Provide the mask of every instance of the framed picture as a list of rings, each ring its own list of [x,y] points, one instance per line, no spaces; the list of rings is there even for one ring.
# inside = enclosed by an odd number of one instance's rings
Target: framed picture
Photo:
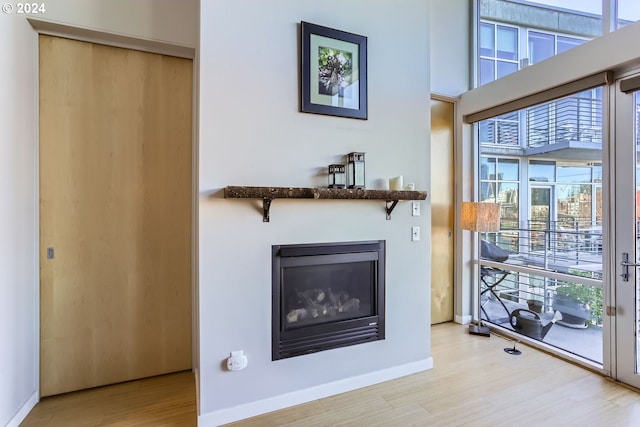
[[[302,112],[339,116],[367,120],[367,38],[362,36],[301,21],[302,46],[301,107]]]

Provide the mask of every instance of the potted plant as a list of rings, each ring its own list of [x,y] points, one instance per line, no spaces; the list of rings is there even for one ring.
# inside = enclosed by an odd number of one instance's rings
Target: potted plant
[[[562,320],[557,323],[566,326],[580,328],[585,328],[592,324],[597,324],[601,323],[602,317],[602,289],[571,282],[566,282],[557,288],[553,303],[554,310],[559,311],[562,315]]]

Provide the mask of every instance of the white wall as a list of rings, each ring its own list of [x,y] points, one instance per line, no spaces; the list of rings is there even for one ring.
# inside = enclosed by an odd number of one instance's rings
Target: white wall
[[[240,2],[229,1],[203,2],[201,46],[203,50],[200,203],[202,354],[204,364],[202,409],[204,422],[238,415],[228,408],[267,410],[296,399],[286,393],[305,389],[307,398],[423,368],[429,365],[430,270],[429,201],[422,203],[423,216],[411,218],[407,202],[398,205],[390,222],[384,219],[383,202],[275,201],[272,210],[272,224],[263,224],[254,203],[220,199],[218,189],[231,184],[325,186],[319,170],[350,150],[366,151],[368,187],[376,187],[381,180],[401,173],[421,189],[430,190],[428,159],[429,37],[444,42],[452,36],[448,25],[440,25],[429,35],[429,1],[407,0],[390,2],[333,1]],[[37,137],[37,41],[24,16],[0,14],[0,77],[5,83],[0,101],[0,226],[0,272],[0,406],[0,425],[17,425],[37,399]],[[387,340],[278,362],[270,362],[269,250],[271,243],[386,239],[388,244]],[[298,113],[298,37],[297,22],[305,20],[369,36],[369,121],[359,121]],[[55,0],[46,2],[47,11],[36,18],[92,29],[195,47],[198,39],[197,2],[193,0]],[[466,79],[446,67],[451,56],[437,44],[436,58],[449,57],[433,70],[433,92],[456,95]],[[243,348],[250,355],[249,369],[233,374],[222,371],[220,363],[235,348]],[[409,241],[410,225],[423,226],[423,240],[417,244]],[[454,9],[440,0],[433,2],[434,10],[444,9],[451,20]],[[337,384],[332,381],[359,376],[360,380]],[[458,32],[456,46],[461,46],[462,35]],[[250,263],[237,262],[241,255]]]
[[[452,98],[457,98],[471,87],[471,65],[472,55],[470,47],[473,28],[471,24],[473,11],[472,0],[430,0],[430,53],[431,93]],[[454,135],[454,155],[457,166],[454,171],[455,181],[455,199],[457,208],[461,200],[471,200],[473,180],[463,180],[463,171],[473,167],[473,162],[471,146],[462,143],[464,135],[460,132],[460,128],[456,127]],[[471,285],[474,281],[469,268],[455,268],[454,277],[454,321],[467,324],[471,319],[472,308]],[[464,257],[469,251],[471,234],[459,230],[457,220],[454,225],[455,266],[467,266],[471,264],[469,256]],[[458,115],[457,102],[453,109]],[[458,208],[454,217],[458,218]]]
[[[470,89],[470,63],[471,57],[470,48],[472,27],[471,26],[471,16],[472,12],[470,0],[429,0],[430,12],[430,56],[431,92],[436,94],[456,97]]]
[[[14,14],[0,14],[0,78],[3,83],[0,99],[0,234],[0,327],[0,426],[17,426],[38,399],[38,298],[37,165],[37,41],[36,34],[23,15]],[[193,47],[197,46],[197,18],[198,2],[194,0],[138,0],[134,2],[126,0],[54,0],[45,2],[46,12],[33,17],[70,25]]]
[[[200,75],[200,290],[200,426],[214,425],[430,367],[430,201],[422,202],[422,217],[411,217],[409,202],[400,203],[389,222],[385,218],[383,201],[353,201],[275,200],[271,208],[271,223],[263,223],[257,201],[223,199],[221,189],[228,185],[326,187],[325,167],[350,151],[366,151],[367,187],[374,188],[383,180],[401,174],[419,189],[429,189],[429,5],[423,0],[380,1],[356,0],[299,1],[220,0],[201,2]],[[387,240],[387,314],[386,340],[271,362],[271,244],[368,240]],[[368,36],[369,117],[367,121],[300,113],[298,109],[299,89],[299,24],[301,20]],[[238,372],[224,371],[223,364],[230,351],[242,349],[249,356],[248,368]],[[411,225],[422,226],[422,241],[410,242]]]
[[[198,38],[197,16],[198,12],[198,0],[54,0],[45,2],[47,9],[46,14],[34,16],[39,18],[68,24],[80,27],[137,37],[150,40],[155,40],[190,47],[196,47]]]
[[[0,63],[0,79],[4,82],[0,99],[0,191],[0,247],[0,356],[0,425],[7,425],[24,404],[33,396],[37,386],[36,367],[37,362],[36,345],[36,274],[38,267],[35,260],[36,245],[35,212],[37,202],[35,193],[36,179],[36,152],[35,147],[37,124],[36,120],[35,79],[36,58],[29,24],[22,18],[2,14],[0,18],[0,51],[3,57]]]

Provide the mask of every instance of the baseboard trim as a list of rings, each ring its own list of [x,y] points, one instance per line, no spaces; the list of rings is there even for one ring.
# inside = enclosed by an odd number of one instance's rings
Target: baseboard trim
[[[196,366],[193,370],[195,382],[196,396],[196,408],[197,412],[195,412],[199,415],[201,411],[200,410],[200,381],[199,370]]]
[[[213,427],[289,407],[326,397],[376,384],[420,372],[428,370],[433,368],[433,358],[430,357],[419,361],[366,374],[313,387],[241,405],[234,407],[200,415],[198,419],[198,427]]]
[[[462,315],[464,316],[455,315],[454,318],[454,322],[457,323],[464,325],[468,324],[472,322],[472,316],[470,315]]]
[[[8,423],[5,427],[18,427],[24,420],[39,401],[38,392],[36,391],[29,397],[25,403],[15,415]]]

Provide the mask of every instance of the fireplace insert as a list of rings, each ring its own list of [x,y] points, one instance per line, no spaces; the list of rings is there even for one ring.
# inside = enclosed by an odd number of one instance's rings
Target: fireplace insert
[[[273,269],[272,286],[272,359],[276,360],[346,346],[384,339],[385,335],[385,241],[367,241],[289,245],[273,245],[272,250]]]

